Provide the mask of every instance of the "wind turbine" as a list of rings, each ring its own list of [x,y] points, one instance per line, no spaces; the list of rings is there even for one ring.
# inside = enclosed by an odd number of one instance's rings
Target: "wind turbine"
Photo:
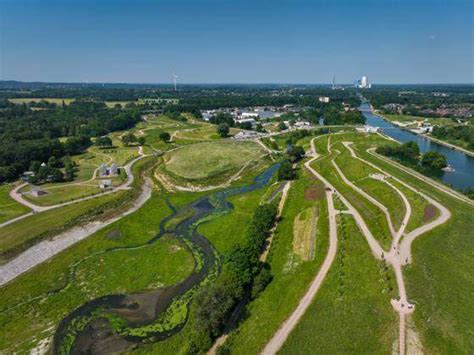
[[[175,74],[173,74],[174,90],[175,91],[177,91],[177,82],[178,76]]]

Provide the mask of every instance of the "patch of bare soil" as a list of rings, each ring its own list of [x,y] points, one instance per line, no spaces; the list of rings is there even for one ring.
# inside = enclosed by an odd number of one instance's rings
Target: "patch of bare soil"
[[[434,219],[437,215],[438,211],[436,207],[434,205],[430,204],[425,207],[424,212],[423,218],[423,222],[428,222]]]
[[[318,200],[322,199],[325,195],[324,187],[320,184],[318,184],[310,187],[305,190],[304,197],[306,200],[310,200],[310,201],[314,200]]]

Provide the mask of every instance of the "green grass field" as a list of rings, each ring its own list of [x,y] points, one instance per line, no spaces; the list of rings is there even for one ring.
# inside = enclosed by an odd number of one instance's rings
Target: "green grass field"
[[[44,194],[46,195],[34,196],[29,193],[31,186],[31,184],[21,189],[24,198],[39,206],[48,206],[66,202],[89,196],[98,194],[102,191],[98,185],[98,180],[90,184],[84,185],[62,185],[54,186],[54,184],[50,184],[50,186],[46,187],[41,186],[42,190],[48,193]]]
[[[338,235],[338,249],[336,258],[318,294],[278,354],[307,354],[311,353],[326,354],[387,354],[391,352],[392,344],[397,340],[398,332],[398,317],[392,308],[390,302],[392,295],[386,288],[397,285],[390,269],[386,270],[374,259],[365,239],[350,216],[342,215],[339,220]],[[381,283],[385,273],[390,279]]]
[[[9,193],[13,186],[7,185],[0,185],[0,223],[2,223],[19,216],[24,214],[30,212],[30,209],[18,203],[14,200],[10,198]]]
[[[70,103],[75,101],[75,99],[67,98],[12,98],[7,100],[15,104],[23,104],[23,103],[27,104],[31,102],[35,102],[37,103],[39,102],[44,101],[58,105],[62,105],[63,101],[66,105],[69,105]]]
[[[219,140],[221,141],[199,143],[182,147],[169,153],[165,154],[164,159],[166,172],[172,175],[172,177],[192,182],[204,183],[210,180],[224,181],[244,167],[245,164],[250,161],[256,161],[265,154],[262,148],[255,143],[247,141],[242,142],[227,140]]]
[[[0,312],[0,353],[27,352],[41,340],[50,336],[54,332],[56,324],[69,312],[90,299],[109,293],[136,292],[177,283],[191,272],[194,262],[190,254],[179,241],[165,237],[148,246],[132,250],[119,250],[102,253],[112,247],[141,245],[158,233],[160,220],[171,212],[162,197],[156,194],[140,210],[107,227],[55,257],[48,262],[42,264],[3,287],[0,310],[17,305],[17,307],[10,310]],[[52,290],[64,287],[68,281],[68,287],[59,293],[47,294]],[[72,265],[77,265],[73,276],[66,280],[66,275],[70,273]]]
[[[392,239],[384,213],[379,208],[363,197],[357,192],[345,184],[342,180],[334,167],[331,163],[331,159],[337,155],[334,150],[335,148],[339,147],[341,151],[345,148],[341,147],[339,142],[333,148],[333,154],[319,160],[315,161],[312,165],[316,170],[323,173],[323,174],[344,196],[361,214],[377,240],[381,243],[382,247],[389,249]],[[344,173],[349,169],[345,169],[345,166],[341,164],[339,167]]]
[[[68,206],[39,213],[33,215],[4,227],[0,229],[0,262],[4,261],[4,254],[10,251],[18,248],[25,244],[28,244],[46,235],[52,235],[59,231],[63,230],[71,220],[75,219],[92,209],[99,209],[101,205],[120,197],[124,192],[117,193],[99,197],[74,204]]]
[[[328,244],[328,228],[326,199],[305,199],[305,191],[320,182],[314,180],[306,171],[301,173],[300,179],[296,180],[289,192],[285,206],[282,213],[282,218],[276,230],[271,250],[268,258],[274,278],[260,296],[249,304],[238,329],[229,336],[228,343],[232,354],[255,354],[259,352],[284,320],[293,310],[305,292],[309,284],[314,277],[327,252]],[[295,216],[313,206],[319,206],[319,215],[317,226],[314,260],[304,261],[293,251],[293,232]]]
[[[453,214],[449,221],[415,240],[413,247],[413,264],[406,268],[407,290],[410,300],[416,304],[416,310],[413,316],[417,330],[421,333],[421,341],[426,351],[430,353],[471,353],[474,348],[474,338],[472,334],[472,320],[474,316],[474,298],[470,296],[474,287],[474,275],[470,271],[474,266],[474,258],[472,258],[472,247],[474,224],[472,217],[474,212],[472,207],[445,194],[391,165],[361,150],[361,155],[368,160],[374,162],[388,172],[408,182],[425,193],[437,199],[447,207]]]

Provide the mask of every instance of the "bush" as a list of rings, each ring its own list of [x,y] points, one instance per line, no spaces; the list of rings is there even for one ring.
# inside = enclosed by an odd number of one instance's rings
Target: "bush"
[[[280,164],[277,174],[278,178],[278,180],[282,181],[283,180],[292,180],[296,178],[296,171],[294,170],[291,162],[287,160],[283,160]]]

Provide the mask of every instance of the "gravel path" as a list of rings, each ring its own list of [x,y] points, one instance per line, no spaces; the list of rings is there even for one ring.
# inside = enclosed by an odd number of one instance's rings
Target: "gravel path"
[[[94,221],[82,226],[77,226],[58,235],[51,239],[41,241],[16,257],[12,260],[5,264],[0,266],[0,286],[5,284],[64,250],[78,242],[86,238],[101,229],[138,210],[151,196],[152,191],[151,182],[147,180],[143,187],[142,192],[129,209],[116,216],[104,221]]]
[[[372,234],[358,211],[349,203],[347,199],[336,190],[333,185],[309,165],[319,157],[314,148],[314,137],[311,143],[311,147],[313,158],[304,165],[310,171],[330,189],[330,197],[328,194],[328,203],[330,223],[330,241],[335,237],[337,243],[337,235],[331,237],[331,229],[336,228],[335,215],[339,212],[334,210],[332,193],[336,194],[347,209],[344,213],[348,213],[353,216],[359,228],[365,237],[374,256],[378,260],[385,259],[387,263],[391,265],[395,273],[399,295],[399,299],[392,299],[391,303],[393,307],[399,314],[399,354],[405,354],[405,330],[406,317],[414,311],[414,306],[408,302],[402,270],[402,266],[411,261],[411,244],[415,238],[447,221],[451,215],[448,209],[438,202],[399,179],[390,175],[375,165],[357,156],[351,146],[351,142],[342,143],[350,150],[352,157],[360,160],[378,170],[386,177],[390,177],[421,196],[440,210],[440,216],[435,220],[418,228],[407,234],[404,233],[412,212],[411,205],[402,191],[382,177],[377,177],[394,189],[401,197],[406,208],[406,212],[400,228],[396,232],[388,213],[388,209],[382,204],[350,182],[344,175],[333,159],[332,163],[342,180],[348,185],[380,208],[386,214],[393,237],[392,245],[389,251],[384,251]],[[262,355],[275,354],[281,347],[304,313],[311,303],[330,266],[326,261],[331,257],[331,242],[329,251],[325,261],[307,293],[301,300],[294,312],[283,324],[264,349]],[[331,153],[330,139],[328,139],[328,152]]]

